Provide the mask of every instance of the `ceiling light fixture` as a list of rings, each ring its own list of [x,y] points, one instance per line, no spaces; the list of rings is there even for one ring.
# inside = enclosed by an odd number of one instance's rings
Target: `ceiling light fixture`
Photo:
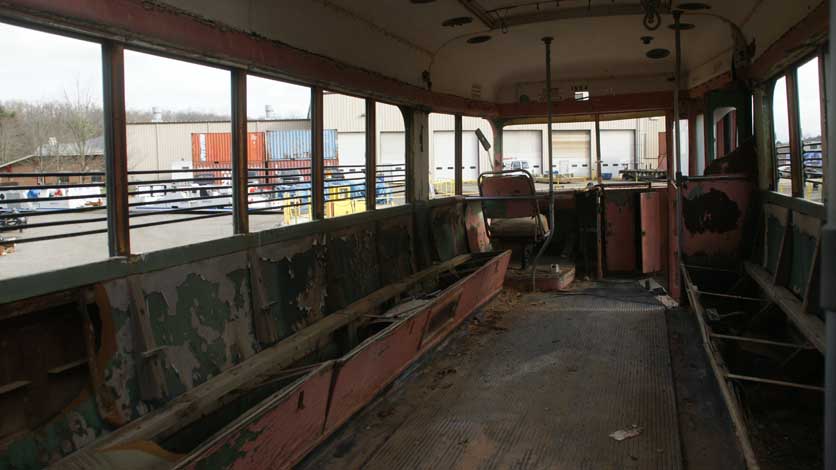
[[[478,44],[486,42],[492,39],[492,37],[488,35],[481,35],[479,36],[475,36],[468,39],[467,38],[467,43],[472,44]]]
[[[668,57],[670,54],[670,50],[666,49],[658,48],[657,49],[653,49],[647,52],[646,55],[648,58],[655,59],[662,59]]]
[[[694,24],[686,23],[680,23],[679,25],[673,24],[669,25],[669,28],[673,30],[677,30],[677,29],[681,31],[694,29],[695,25]]]
[[[445,20],[442,24],[443,27],[453,27],[462,26],[473,22],[473,17],[463,16],[461,17],[456,17]]]
[[[682,10],[694,11],[711,9],[711,6],[704,3],[698,2],[689,2],[680,4],[675,8]]]

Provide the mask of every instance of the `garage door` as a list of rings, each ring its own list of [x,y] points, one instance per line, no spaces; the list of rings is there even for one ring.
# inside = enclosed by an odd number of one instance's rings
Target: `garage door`
[[[553,147],[554,169],[559,171],[563,175],[572,175],[576,177],[590,177],[590,154],[591,142],[590,131],[586,130],[576,131],[553,131],[552,142]]]
[[[455,176],[454,167],[454,132],[450,131],[435,131],[433,135],[433,158],[432,167],[434,171],[434,178],[436,181],[445,180],[453,180]],[[462,173],[463,181],[476,181],[479,175],[478,160],[478,141],[474,131],[463,131],[462,136],[462,165]]]
[[[543,174],[542,161],[542,132],[538,130],[503,130],[503,160],[520,160],[527,161],[529,170],[534,175],[539,175]]]
[[[601,130],[601,150],[602,174],[611,173],[613,178],[617,178],[620,170],[625,170],[630,168],[635,161],[635,131],[631,130]]]
[[[454,168],[455,149],[454,136],[454,132],[440,131],[435,131],[433,135],[433,160],[431,164],[433,177],[434,181],[454,180],[455,175]]]
[[[343,172],[362,172],[365,165],[365,133],[361,132],[351,132],[349,133],[339,133],[337,142],[339,163]],[[348,166],[350,165],[360,165],[358,166]]]
[[[380,148],[380,164],[394,164],[404,168],[405,164],[405,136],[403,132],[381,132],[379,144]]]

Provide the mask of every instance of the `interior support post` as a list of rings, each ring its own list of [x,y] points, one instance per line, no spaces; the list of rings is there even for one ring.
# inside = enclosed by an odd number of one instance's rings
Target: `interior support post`
[[[248,139],[247,116],[247,73],[240,69],[233,69],[231,75],[231,101],[232,105],[231,116],[232,125],[231,134],[232,153],[231,164],[231,176],[233,211],[233,224],[234,234],[244,234],[249,232],[248,213]],[[257,175],[259,176],[268,177],[266,171]],[[258,179],[261,183],[266,180]]]
[[[463,119],[461,114],[456,114],[454,118],[454,184],[455,188],[454,193],[456,195],[463,195],[463,139]]]
[[[323,219],[325,215],[324,194],[324,111],[323,89],[317,86],[311,87],[311,125],[312,129],[311,136],[312,141],[311,170],[311,182],[312,220]]]
[[[836,283],[836,204],[836,185],[832,184],[836,179],[836,158],[826,158],[825,181],[832,182],[825,187],[828,193],[825,202],[827,221],[822,230],[822,249],[820,278],[821,306],[826,313],[825,385],[825,419],[824,458],[826,470],[836,470],[836,291],[832,288]],[[829,142],[836,142],[836,129],[833,119],[828,119],[826,130]],[[833,89],[836,72],[832,58],[828,64],[829,89]],[[830,0],[830,25],[836,24],[836,0]],[[830,51],[836,50],[836,31],[830,27],[829,33]],[[836,103],[831,99],[827,105],[827,115],[836,116]]]
[[[365,198],[366,210],[374,210],[376,207],[376,157],[377,151],[376,147],[377,143],[377,133],[376,102],[368,97],[365,101],[366,115],[365,119],[366,137],[365,173],[366,177],[365,182],[366,189],[365,194]]]
[[[103,41],[102,46],[103,82],[103,99],[106,179],[108,243],[110,256],[128,256],[130,252],[130,230],[128,196],[128,177],[125,96],[124,47],[111,41]]]
[[[797,69],[793,68],[786,76],[789,133],[791,165],[792,193],[793,197],[804,197],[804,191],[803,164],[802,151],[802,144],[799,113],[799,105],[797,97],[798,93],[798,84]]]

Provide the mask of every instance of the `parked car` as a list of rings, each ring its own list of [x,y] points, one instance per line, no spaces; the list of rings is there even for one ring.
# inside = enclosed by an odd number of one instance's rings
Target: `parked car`
[[[529,162],[524,160],[513,159],[509,160],[505,160],[503,163],[503,170],[524,170],[529,171],[530,167]]]

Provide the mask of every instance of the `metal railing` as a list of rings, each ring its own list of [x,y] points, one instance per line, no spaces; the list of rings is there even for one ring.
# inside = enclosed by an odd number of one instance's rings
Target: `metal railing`
[[[0,236],[14,239],[14,243],[26,243],[107,233],[107,197],[103,172],[32,172],[26,173],[0,173]],[[200,164],[198,168],[159,170],[133,170],[128,172],[128,203],[130,228],[134,229],[230,216],[232,212],[232,167],[215,164]],[[310,161],[282,161],[260,166],[249,165],[247,179],[247,212],[252,216],[268,215],[279,216],[279,225],[288,225],[311,219],[312,190]],[[365,168],[360,165],[333,165],[325,167],[325,203],[334,211],[348,213],[365,210],[365,205],[360,203],[366,196]],[[406,183],[405,165],[378,165],[375,192],[378,206],[389,206],[405,203]],[[351,201],[350,212],[345,207],[334,208]]]

